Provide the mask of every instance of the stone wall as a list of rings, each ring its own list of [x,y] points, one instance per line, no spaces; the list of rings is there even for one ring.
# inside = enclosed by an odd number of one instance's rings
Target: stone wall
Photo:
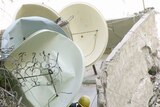
[[[159,42],[157,38],[157,29],[155,23],[155,13],[153,10],[144,14],[142,17],[131,29],[125,36],[122,40],[114,49],[104,62],[102,68],[98,78],[97,79],[98,107],[148,107],[148,102],[151,97],[153,94],[153,86],[151,81],[150,80],[150,75],[148,74],[148,70],[154,65],[158,64],[156,55],[157,49],[159,45]]]

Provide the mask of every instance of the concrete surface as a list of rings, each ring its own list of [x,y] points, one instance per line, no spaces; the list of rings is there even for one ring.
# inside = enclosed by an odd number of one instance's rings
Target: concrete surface
[[[157,38],[157,30],[155,22],[155,15],[154,11],[150,11],[152,12],[147,13],[136,23],[122,40],[114,49],[111,53],[107,58],[101,70],[100,81],[101,79],[103,90],[103,95],[102,99],[104,99],[106,103],[103,107],[146,107],[148,106],[148,102],[151,97],[153,94],[153,86],[150,80],[150,74],[149,76],[148,71],[153,65],[157,65],[156,57],[155,54],[159,46],[159,42]]]

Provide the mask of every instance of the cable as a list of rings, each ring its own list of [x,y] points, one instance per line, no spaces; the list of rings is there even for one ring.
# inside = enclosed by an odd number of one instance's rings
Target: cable
[[[91,107],[92,107],[92,104],[93,105],[95,100],[97,96],[97,92],[93,99],[91,104]]]

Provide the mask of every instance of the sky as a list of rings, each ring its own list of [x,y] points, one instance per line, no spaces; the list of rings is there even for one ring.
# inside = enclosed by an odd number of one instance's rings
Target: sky
[[[0,0],[0,21],[1,19],[0,29],[4,29],[5,28],[13,21],[13,17],[15,13],[18,6],[24,3],[42,3],[42,2],[50,7],[59,13],[63,8],[71,4],[72,3],[80,2],[84,2],[88,3],[92,5],[100,11],[106,20],[114,19],[131,16],[135,13],[136,13],[143,10],[144,9],[143,2],[144,1],[145,7],[145,8],[149,7],[153,7],[156,9],[154,10],[160,11],[160,0],[12,0],[13,2],[14,3],[10,2],[11,0]]]

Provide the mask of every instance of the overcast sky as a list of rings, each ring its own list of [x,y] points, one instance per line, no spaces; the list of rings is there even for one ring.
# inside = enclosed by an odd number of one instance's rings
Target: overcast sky
[[[77,2],[86,2],[91,4],[97,8],[104,16],[106,20],[109,19],[124,17],[129,16],[136,12],[138,12],[144,9],[143,4],[143,0],[47,0],[44,2],[51,2],[48,4],[52,6],[51,7],[57,11],[59,11],[65,7],[66,6],[72,3]],[[144,0],[145,6],[146,7],[154,7],[158,10],[160,10],[160,0]]]
[[[47,5],[51,7],[58,12],[60,12],[63,8],[72,3],[79,2],[85,2],[90,4],[97,8],[103,15],[106,20],[114,19],[124,17],[130,16],[134,13],[143,10],[143,0],[12,0],[16,2],[12,3],[11,4],[10,0],[1,0],[0,5],[0,21],[1,19],[0,29],[3,28],[5,28],[12,20],[12,18],[15,13],[17,6],[23,3],[30,2],[30,3],[37,2],[41,3],[43,2]],[[160,0],[144,0],[145,6],[146,7],[155,7],[156,10],[160,11]],[[4,12],[5,10],[5,14]]]

